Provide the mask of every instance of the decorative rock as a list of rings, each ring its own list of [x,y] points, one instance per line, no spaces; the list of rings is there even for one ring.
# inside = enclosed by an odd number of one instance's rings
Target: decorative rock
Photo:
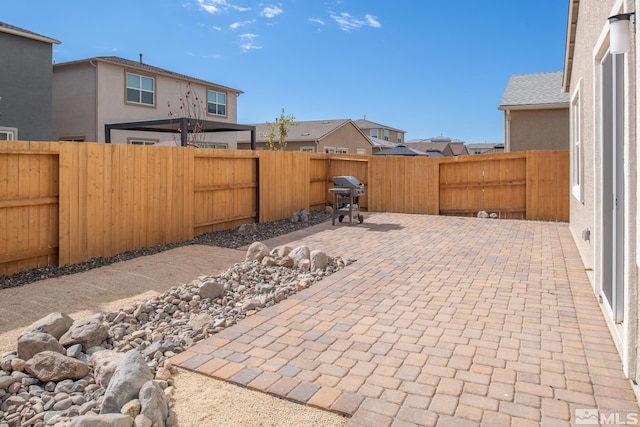
[[[35,322],[25,329],[28,332],[34,331],[47,333],[59,340],[61,336],[65,333],[73,323],[73,319],[64,313],[54,312]]]
[[[309,222],[309,212],[304,208],[302,208],[299,214],[300,222],[307,223]]]
[[[67,349],[65,354],[69,357],[77,358],[81,353],[82,351],[82,345],[80,344],[75,344]]]
[[[153,425],[152,421],[150,419],[143,415],[139,415],[135,418],[134,423],[134,427],[152,427]]]
[[[107,324],[103,323],[104,316],[101,313],[81,319],[76,320],[69,329],[60,339],[60,343],[66,347],[76,344],[82,344],[85,349],[95,346],[99,346],[109,335],[109,328]]]
[[[139,399],[134,399],[124,404],[121,410],[121,414],[125,414],[135,419],[140,413],[141,409],[141,403]]]
[[[94,369],[94,372],[96,383],[102,387],[107,387],[117,367],[125,354],[111,350],[103,350],[94,353],[91,357],[91,363]]]
[[[308,246],[299,246],[291,251],[288,256],[293,259],[294,263],[294,266],[299,266],[299,263],[304,259],[309,259],[310,257],[310,251]]]
[[[206,313],[199,313],[191,319],[189,323],[194,332],[200,331],[207,328],[212,323],[214,319],[210,314]]]
[[[84,377],[89,374],[89,369],[88,365],[79,360],[68,357],[65,355],[52,351],[44,351],[34,355],[31,359],[27,361],[25,367],[26,371],[43,382],[52,381],[58,381],[66,379],[72,379],[76,380]]]
[[[254,223],[245,223],[240,226],[237,232],[239,234],[246,237],[256,233],[257,231],[257,225]]]
[[[109,413],[111,414],[91,415],[84,415],[79,417],[75,417],[69,425],[71,427],[132,427],[134,419],[127,415]]]
[[[200,288],[198,293],[202,299],[208,298],[214,300],[218,298],[224,294],[224,284],[216,280],[211,279],[203,283]]]
[[[62,354],[66,353],[65,349],[52,334],[41,332],[27,332],[18,339],[17,350],[19,359],[27,360],[31,359],[34,355],[43,351],[53,351]]]
[[[277,260],[276,265],[280,267],[289,268],[295,267],[294,266],[294,261],[291,257],[287,256]]]
[[[325,252],[318,250],[313,250],[310,254],[310,270],[315,271],[319,269],[323,269],[327,266],[329,262],[329,258]]]
[[[142,354],[135,350],[127,352],[119,364],[106,390],[100,414],[113,413],[119,413],[124,404],[137,396],[140,389],[144,383],[152,379],[153,375],[148,367]]]
[[[161,387],[155,381],[148,381],[140,388],[139,397],[142,408],[140,413],[151,420],[153,425],[160,427],[164,427],[168,411],[165,395]]]
[[[497,219],[498,218],[498,214],[496,213],[491,213],[490,215],[489,213],[489,218],[493,219]]]
[[[246,257],[245,258],[245,262],[255,260],[261,262],[263,258],[269,254],[269,250],[267,246],[261,242],[255,242],[250,245],[247,251]]]
[[[310,271],[311,269],[311,261],[308,259],[301,259],[298,264],[298,268],[303,271]]]
[[[290,222],[295,224],[296,223],[300,222],[300,216],[299,212],[294,212],[290,218]]]
[[[282,258],[286,256],[291,252],[292,248],[286,245],[282,245],[273,249],[269,254],[277,258]]]
[[[479,211],[477,215],[478,218],[488,218],[489,216],[489,214],[485,211]]]
[[[14,358],[12,359],[11,360],[11,369],[14,371],[23,371],[25,366],[26,361],[20,358]]]

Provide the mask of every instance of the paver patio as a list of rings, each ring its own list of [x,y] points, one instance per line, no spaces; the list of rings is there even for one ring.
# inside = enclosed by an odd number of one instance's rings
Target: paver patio
[[[358,261],[277,305],[267,308],[176,356],[173,361],[181,367],[295,401],[352,416],[349,426],[472,426],[554,426],[575,425],[576,408],[623,414],[640,412],[630,382],[625,379],[616,348],[589,283],[567,224],[511,220],[498,220],[399,214],[369,214],[362,225],[321,225],[265,243],[271,248],[283,243],[294,247],[301,244]]]

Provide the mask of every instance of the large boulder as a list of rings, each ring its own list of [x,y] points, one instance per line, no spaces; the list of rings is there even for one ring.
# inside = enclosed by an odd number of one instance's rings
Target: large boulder
[[[151,420],[154,426],[164,427],[168,412],[166,397],[164,392],[160,386],[154,381],[149,381],[142,386],[139,393],[139,398],[141,405],[141,410],[140,414],[145,416]]]
[[[247,251],[246,258],[245,256],[245,261],[251,261],[255,260],[261,262],[263,258],[269,254],[269,250],[267,246],[261,242],[255,242],[250,245]]]
[[[270,254],[273,256],[277,258],[282,258],[286,256],[291,252],[292,248],[286,245],[282,245],[273,249]]]
[[[214,279],[209,279],[201,285],[198,291],[199,296],[203,299],[209,299],[214,300],[224,295],[225,288],[223,283]]]
[[[69,426],[72,427],[132,427],[135,420],[128,415],[120,414],[109,414],[95,415],[85,415],[78,417],[74,417]]]
[[[48,333],[40,332],[27,332],[18,339],[17,348],[18,357],[26,361],[32,358],[34,355],[43,351],[53,351],[62,354],[66,354],[66,350],[58,341],[54,336]]]
[[[310,271],[314,271],[325,268],[329,263],[329,256],[325,252],[318,250],[313,250],[310,254]]]
[[[35,322],[25,329],[26,332],[34,331],[47,333],[59,340],[64,333],[66,333],[69,328],[74,322],[72,318],[65,314],[60,312],[54,312]]]
[[[103,403],[100,412],[101,414],[112,413],[120,413],[122,406],[129,401],[137,397],[140,389],[146,382],[153,379],[153,375],[142,354],[135,350],[131,350],[125,354],[114,373],[105,392]]]
[[[57,382],[67,379],[77,380],[89,375],[89,366],[85,363],[77,359],[72,358],[54,351],[44,351],[36,354],[25,363],[25,370],[30,374],[39,380],[45,383],[51,381]]]
[[[310,251],[308,246],[301,246],[294,248],[288,255],[292,260],[293,258],[294,266],[298,267],[301,261],[305,259],[310,259]]]
[[[75,344],[82,344],[85,350],[86,350],[92,347],[101,345],[104,340],[108,338],[109,330],[109,326],[104,321],[104,315],[100,313],[74,321],[68,331],[60,338],[60,342],[63,346],[68,347]]]
[[[91,363],[93,367],[96,383],[102,387],[108,387],[109,383],[119,364],[124,357],[124,353],[119,352],[112,350],[102,350],[96,352],[91,355]]]

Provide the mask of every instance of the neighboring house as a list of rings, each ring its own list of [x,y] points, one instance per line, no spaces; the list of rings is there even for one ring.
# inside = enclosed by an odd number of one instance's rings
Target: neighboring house
[[[562,92],[562,72],[513,75],[510,78],[498,109],[504,112],[505,151],[510,152],[532,150],[569,150],[569,99],[568,94]]]
[[[401,130],[363,119],[353,121],[364,133],[364,134],[372,138],[378,139],[396,144],[404,144],[406,131]]]
[[[53,135],[56,140],[105,142],[105,125],[110,124],[176,119],[182,116],[190,117],[198,121],[211,121],[233,124],[237,124],[237,97],[242,91],[149,65],[139,61],[135,61],[113,56],[92,58],[53,65],[53,102],[54,108]],[[111,142],[145,145],[175,141],[179,144],[180,138],[178,134],[133,130],[112,130]],[[236,148],[237,132],[199,133],[190,135],[190,141],[209,148]]]
[[[61,44],[57,40],[40,35],[24,29],[0,22],[0,92],[0,140],[24,140],[47,141],[52,140],[52,50],[53,44]]]
[[[381,148],[374,147],[372,142],[351,119],[340,119],[338,120],[297,121],[293,124],[287,126],[288,134],[286,141],[286,151],[298,151],[328,153],[371,154]],[[267,149],[269,130],[269,124],[253,124],[256,128],[256,146],[258,150]],[[249,132],[244,132],[239,135],[238,142],[238,149],[249,149]],[[277,144],[277,128],[274,143]]]
[[[626,375],[636,384],[640,379],[639,297],[638,266],[640,254],[639,242],[640,238],[638,201],[638,127],[640,110],[637,95],[640,33],[631,30],[629,36],[631,47],[629,53],[611,54],[609,17],[623,13],[640,12],[637,1],[607,0],[569,0],[569,11],[563,88],[570,100],[570,166],[571,182],[569,227],[581,256],[587,276],[595,294],[601,302],[601,308],[617,346]]]
[[[504,152],[504,144],[498,143],[467,143],[466,146],[469,154],[473,155],[484,154],[491,154],[500,153]]]
[[[426,152],[440,151],[445,157],[465,155],[469,154],[464,141],[444,136],[438,136],[424,139],[413,139],[406,142],[407,146]]]

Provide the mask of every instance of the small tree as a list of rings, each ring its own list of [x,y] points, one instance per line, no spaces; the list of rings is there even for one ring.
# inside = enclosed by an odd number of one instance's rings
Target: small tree
[[[269,150],[273,150],[275,151],[280,150],[284,151],[286,148],[286,139],[288,136],[288,125],[294,126],[298,124],[295,122],[295,118],[293,114],[285,115],[285,109],[282,107],[280,117],[276,118],[274,122],[267,122],[269,128],[267,146]],[[276,129],[277,131],[277,145],[275,140],[276,136]]]
[[[168,116],[171,119],[188,118],[189,134],[188,141],[190,145],[197,145],[204,142],[205,134],[203,131],[203,121],[206,115],[204,102],[193,89],[190,82],[187,82],[184,89],[180,91],[180,98],[173,110],[170,100],[167,104],[169,109]],[[174,141],[177,145],[181,144],[177,141],[174,135]]]

